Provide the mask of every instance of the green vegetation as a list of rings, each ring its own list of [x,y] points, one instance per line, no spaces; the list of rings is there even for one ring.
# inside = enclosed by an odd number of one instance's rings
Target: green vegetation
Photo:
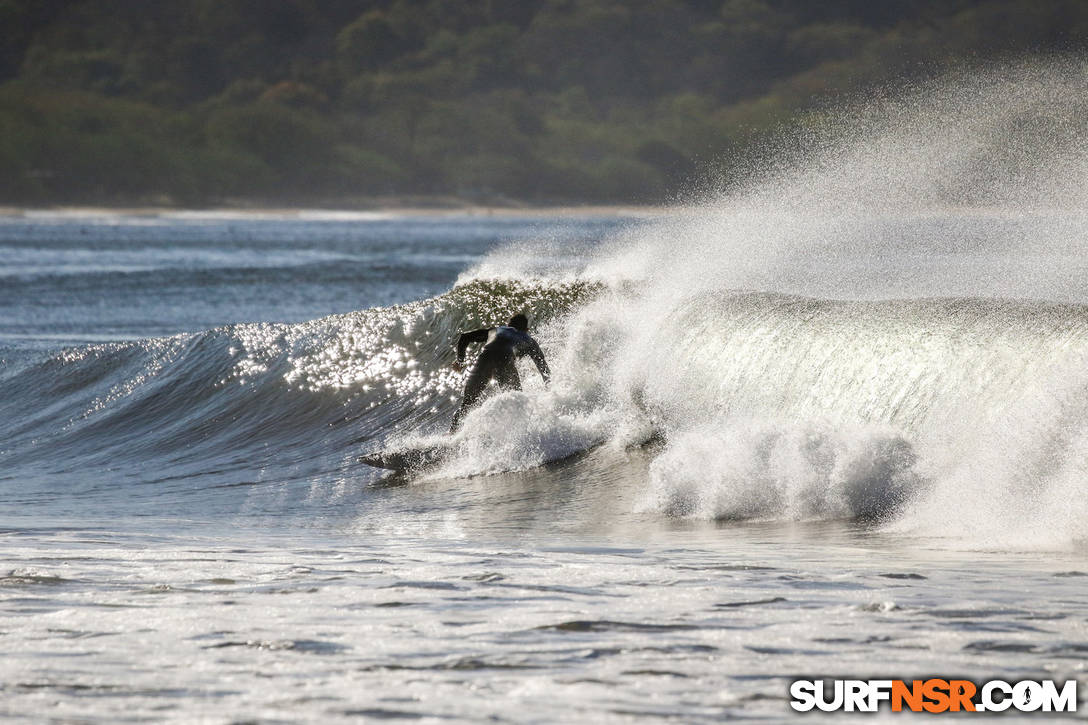
[[[827,94],[852,93],[874,84],[939,72],[950,63],[1024,52],[1081,50],[1088,35],[1088,2],[1065,0],[472,0],[0,0],[0,203],[305,204],[362,203],[372,197],[455,197],[471,201],[587,202],[660,201],[712,169],[727,176],[737,151],[786,118],[802,119]]]

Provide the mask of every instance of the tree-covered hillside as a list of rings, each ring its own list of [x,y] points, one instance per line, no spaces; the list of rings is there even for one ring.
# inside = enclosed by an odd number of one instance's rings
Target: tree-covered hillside
[[[476,201],[593,202],[662,200],[713,166],[728,175],[731,158],[756,136],[827,97],[910,76],[933,74],[952,63],[1013,54],[1081,50],[1088,37],[1088,2],[1071,0],[462,0],[0,0],[0,204],[73,203],[362,203],[372,197],[447,196]]]

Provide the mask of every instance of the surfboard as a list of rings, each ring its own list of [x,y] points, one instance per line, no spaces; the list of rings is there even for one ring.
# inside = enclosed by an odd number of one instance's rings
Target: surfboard
[[[439,465],[453,452],[454,447],[448,444],[440,443],[429,445],[410,446],[369,453],[357,458],[360,462],[373,467],[381,468],[401,473],[411,473]],[[565,464],[590,454],[605,442],[597,441],[581,450],[574,451],[556,458],[544,461],[538,464],[545,467]],[[638,445],[643,448],[661,440],[656,433],[652,437]]]
[[[450,447],[445,445],[433,445],[386,450],[360,456],[360,462],[372,466],[400,472],[417,470],[439,464],[450,453]]]

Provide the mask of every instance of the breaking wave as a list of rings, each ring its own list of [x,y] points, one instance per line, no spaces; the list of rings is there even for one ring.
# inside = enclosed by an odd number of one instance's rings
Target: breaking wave
[[[198,334],[72,349],[3,372],[1,464],[25,478],[103,465],[127,471],[134,485],[192,486],[297,470],[348,470],[363,478],[378,476],[356,460],[358,454],[444,432],[459,396],[461,378],[449,368],[456,333],[526,310],[557,376],[548,390],[525,371],[526,391],[494,396],[467,418],[450,459],[434,476],[462,476],[525,469],[603,444],[621,454],[640,446],[652,455],[640,507],[660,515],[725,520],[849,519],[876,522],[890,530],[984,547],[1069,546],[1088,536],[1088,258],[1083,247],[1088,236],[1088,75],[1082,62],[1069,61],[946,80],[904,97],[872,104],[799,138],[802,151],[783,152],[742,185],[596,244],[511,245],[465,273],[454,290],[435,298],[289,325],[235,325]]]

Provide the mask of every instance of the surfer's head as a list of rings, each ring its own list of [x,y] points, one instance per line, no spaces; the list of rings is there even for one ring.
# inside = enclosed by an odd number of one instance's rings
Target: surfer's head
[[[520,313],[511,317],[507,323],[509,327],[512,327],[524,333],[528,332],[528,319],[526,315]]]

